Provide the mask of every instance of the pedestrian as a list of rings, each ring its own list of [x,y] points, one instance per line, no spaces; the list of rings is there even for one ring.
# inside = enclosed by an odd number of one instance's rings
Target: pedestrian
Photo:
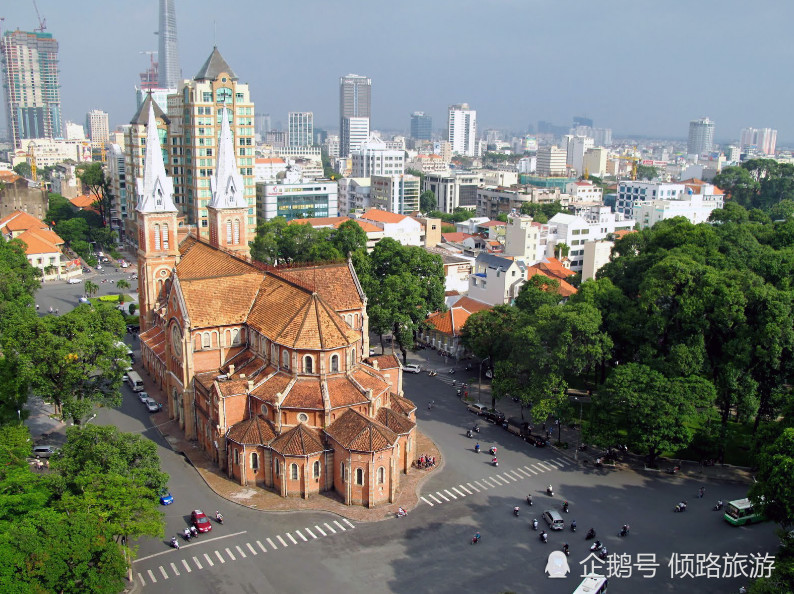
[[[37,458],[36,461],[36,469],[41,472],[43,465],[40,459]]]
[[[40,308],[39,304],[36,304],[36,310],[39,311],[39,306]]]
[[[53,312],[53,308],[51,305],[49,308],[49,313],[52,314]]]

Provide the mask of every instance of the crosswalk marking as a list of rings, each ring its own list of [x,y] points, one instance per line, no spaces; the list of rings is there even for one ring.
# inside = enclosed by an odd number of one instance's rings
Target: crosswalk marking
[[[250,543],[246,543],[246,544],[250,551],[253,555],[257,555],[258,554],[257,552]]]
[[[481,491],[478,489],[469,482],[468,484],[467,482],[467,486],[474,490],[474,491],[479,492]]]
[[[331,533],[336,534],[336,530],[327,523],[322,524],[328,529]]]
[[[342,521],[349,525],[350,528],[355,528],[355,525],[346,518],[342,518],[344,519]]]
[[[277,550],[278,548],[271,538],[266,538],[267,542],[272,546],[274,550]]]
[[[437,495],[443,499],[448,502],[451,500],[449,499],[440,492],[437,492],[436,495]]]
[[[486,483],[485,487],[480,481],[476,480],[474,482],[478,485],[484,490],[486,490],[491,486]]]
[[[203,569],[203,567],[200,562],[196,556],[195,557],[194,555],[193,560],[195,564],[199,570]]]
[[[317,525],[315,525],[315,529],[323,536],[324,536],[328,535]]]
[[[174,562],[170,562],[170,565],[176,576],[180,576],[180,574]]]
[[[220,562],[225,564],[225,559],[220,553],[217,549],[215,552],[215,554],[216,556]]]
[[[467,487],[461,484],[459,487],[464,490],[470,495],[474,494],[473,493],[472,491],[467,488]]]
[[[337,526],[343,531],[346,531],[346,529],[340,522],[335,520],[334,523]]]
[[[146,586],[145,581],[143,575],[139,572],[137,574],[142,586]]]
[[[205,559],[210,567],[212,567],[214,566],[214,562],[212,560],[209,556],[209,555],[205,553],[204,556]]]
[[[559,460],[555,459],[551,460],[548,460],[548,463],[553,464],[551,465],[557,466],[561,468],[563,467],[563,465]]]
[[[451,497],[456,500],[457,498],[456,496],[452,494],[449,490],[444,490],[444,494],[445,493]]]
[[[542,473],[546,471],[546,469],[538,464],[533,464],[532,466],[540,473]]]
[[[435,505],[429,501],[422,496],[420,499],[432,507]]]
[[[511,476],[516,476],[518,480],[523,480],[525,477],[520,474],[515,470],[510,471],[510,473]]]
[[[509,484],[503,479],[502,479],[498,476],[494,476],[492,477],[488,477],[488,478],[491,482],[495,483],[496,486],[501,486],[504,484]]]
[[[147,572],[151,581],[156,584],[157,580],[152,570],[147,570]]]
[[[530,478],[530,475],[525,471],[519,468],[515,470],[516,473],[520,473],[522,476],[522,478]]]
[[[516,482],[517,479],[511,475],[510,476],[509,472],[505,472],[499,477],[506,477],[511,480],[511,481]]]
[[[458,494],[462,497],[464,497],[466,496],[465,493],[462,492],[457,489],[458,488],[452,487],[452,491],[456,491],[454,492]]]
[[[185,569],[188,573],[192,573],[192,569],[185,559],[182,559],[181,561]]]
[[[276,537],[279,541],[284,547],[288,547],[289,546],[287,542],[285,541],[281,535],[277,535]]]
[[[492,488],[496,486],[490,482],[486,479],[483,478],[481,484],[480,481],[474,481],[476,482],[482,486],[482,483],[486,484],[485,485],[484,489]]]
[[[309,528],[305,528],[305,531],[314,539],[318,538],[317,537],[317,536],[313,534]]]
[[[433,495],[432,494],[428,494],[428,497],[432,498],[436,503],[441,504],[442,502],[437,498]]]
[[[262,551],[266,553],[267,551],[267,550],[263,544],[258,540],[257,539],[256,543]]]
[[[305,537],[304,537],[300,530],[296,530],[296,534],[305,542],[306,542],[309,540]]]
[[[242,558],[247,558],[247,556],[245,553],[239,545],[235,545],[235,547]]]
[[[534,475],[535,475],[539,474],[534,470],[528,466],[524,466],[523,468],[530,472]]]
[[[293,544],[298,544],[296,539],[295,541],[294,537],[289,533],[286,533],[286,536],[291,540]]]
[[[169,577],[162,565],[158,567],[163,577],[163,579],[168,579]]]

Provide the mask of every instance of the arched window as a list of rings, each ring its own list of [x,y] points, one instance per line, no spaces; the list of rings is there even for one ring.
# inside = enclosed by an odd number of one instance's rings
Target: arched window
[[[211,336],[209,332],[204,332],[202,335],[202,348],[211,348],[212,344],[211,343]]]
[[[162,234],[163,249],[168,250],[169,248],[169,228],[168,224],[164,224],[163,227],[163,236]]]
[[[161,233],[160,224],[156,224],[154,227],[154,250],[161,250]]]
[[[256,453],[252,453],[251,456],[251,468],[255,471],[259,470],[258,469],[258,454]]]
[[[262,415],[267,416],[268,414],[268,409],[266,404],[262,404],[260,408],[261,410]]]
[[[313,373],[313,358],[308,355],[304,357],[304,372],[309,374]]]
[[[284,368],[288,370],[290,366],[289,365],[289,361],[290,357],[289,356],[289,352],[285,350],[282,354],[282,365]]]
[[[335,373],[339,372],[339,356],[335,354],[331,356],[331,373]]]
[[[292,463],[294,464],[291,464],[291,479],[293,480],[297,480],[298,478],[298,466],[296,463]]]
[[[356,350],[354,346],[351,350],[351,368],[355,365],[356,361]]]
[[[231,332],[231,340],[232,344],[236,345],[240,343],[241,337],[241,333],[240,329],[233,329]]]
[[[385,468],[383,467],[379,467],[377,471],[377,483],[380,484],[384,484],[385,480]]]
[[[356,484],[359,485],[363,485],[364,483],[364,471],[362,468],[358,468],[357,470],[356,468]]]
[[[229,219],[227,219],[226,224],[226,242],[227,244],[231,244],[232,240],[232,221]]]
[[[240,223],[239,219],[235,219],[234,224],[233,243],[236,245],[240,243]]]
[[[320,476],[320,462],[316,460],[313,464],[313,477],[315,478],[319,478]]]

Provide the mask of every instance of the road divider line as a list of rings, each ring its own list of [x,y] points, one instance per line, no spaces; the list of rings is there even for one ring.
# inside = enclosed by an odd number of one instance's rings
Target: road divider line
[[[168,579],[169,577],[162,565],[158,567],[163,577],[163,579]]]
[[[322,524],[328,529],[331,533],[336,534],[336,530],[331,526],[327,523]]]
[[[467,485],[469,487],[475,491],[479,493],[481,491],[478,489],[469,482]]]
[[[435,505],[429,501],[422,496],[419,498],[424,502],[432,507]]]
[[[247,556],[243,550],[239,545],[235,545],[235,547],[242,558],[247,558]]]
[[[200,562],[196,556],[193,556],[193,560],[198,569],[202,571],[203,567]]]
[[[342,521],[346,523],[351,528],[355,528],[355,525],[346,518],[342,518],[344,519]]]
[[[192,573],[192,569],[185,559],[182,559],[182,563],[185,569],[188,573]]]
[[[470,495],[472,495],[474,493],[471,491],[465,486],[461,484],[461,485],[458,486],[463,490],[464,490]]]
[[[299,543],[295,539],[290,533],[286,533],[286,535],[290,540],[293,544],[297,545]]]
[[[439,500],[439,499],[435,497],[431,494],[428,494],[428,497],[432,498],[438,504],[442,504],[443,502]]]
[[[204,557],[210,567],[214,567],[214,563],[208,554],[204,553]]]
[[[259,546],[262,551],[262,552],[266,553],[267,551],[267,550],[263,544],[258,540],[256,542],[257,546]]]
[[[462,497],[465,497],[466,495],[466,494],[458,490],[457,488],[453,487],[452,486],[451,490],[458,494]]]
[[[435,494],[437,495],[443,499],[447,502],[450,502],[450,499],[445,496],[444,496],[440,491]]]
[[[289,546],[287,542],[285,541],[281,535],[277,535],[276,537],[281,544],[285,547],[287,547]]]
[[[296,534],[305,542],[306,542],[309,540],[305,537],[304,537],[300,530],[296,530]]]
[[[152,571],[153,570],[147,570],[147,572],[151,581],[156,584],[157,580]]]
[[[215,541],[232,537],[247,533],[247,531],[242,531],[208,539],[203,539],[194,543],[181,546],[180,548],[187,548],[199,546]],[[163,551],[139,558],[134,561],[136,563],[166,554],[174,553],[177,549],[170,548],[167,550]]]
[[[340,522],[335,520],[334,523],[336,525],[343,531],[346,531],[346,529]]]
[[[172,569],[176,576],[180,576],[181,575],[178,570],[174,562],[170,562],[170,565]]]
[[[309,528],[305,528],[304,530],[314,539],[318,538],[317,537],[317,536],[313,534]]]
[[[226,560],[225,559],[218,550],[216,550],[214,551],[216,556],[222,564],[225,564]]]
[[[456,496],[452,494],[449,490],[444,490],[444,492],[454,499],[456,500],[457,498]]]
[[[327,534],[317,525],[315,525],[315,529],[323,536],[327,536]]]
[[[250,543],[246,543],[246,545],[249,549],[250,551],[253,555],[257,555],[258,554],[257,552]]]

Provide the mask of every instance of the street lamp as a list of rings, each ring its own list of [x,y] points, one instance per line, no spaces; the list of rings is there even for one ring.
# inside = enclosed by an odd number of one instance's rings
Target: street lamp
[[[490,360],[490,356],[482,360],[479,367],[478,386],[478,405],[481,401],[480,399],[481,393],[482,368],[483,364],[487,361]]]

